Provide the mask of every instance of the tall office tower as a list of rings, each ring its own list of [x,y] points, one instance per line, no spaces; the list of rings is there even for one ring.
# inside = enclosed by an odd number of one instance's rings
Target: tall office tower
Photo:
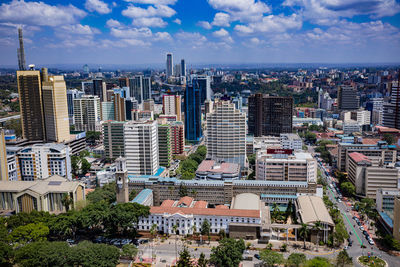
[[[183,59],[181,59],[181,63],[180,66],[181,70],[180,73],[181,71],[181,76],[184,76],[185,78],[186,74],[186,67],[185,60]]]
[[[124,126],[126,122],[118,121],[108,121],[102,123],[103,141],[104,146],[105,154],[107,158],[113,159],[117,158],[121,156],[124,157]]]
[[[359,102],[360,99],[355,88],[348,86],[340,86],[338,89],[338,93],[337,97],[338,101],[338,109],[341,110],[355,110],[359,108]]]
[[[25,147],[18,152],[18,156],[21,172],[22,181],[30,181],[38,179],[45,179],[54,175],[58,175],[66,178],[70,180],[72,179],[71,164],[71,148],[63,144],[45,143],[47,144],[37,144],[27,147]]]
[[[103,101],[105,102],[101,102],[101,120],[104,121],[115,120],[115,109],[114,102],[110,101]]]
[[[125,124],[124,129],[125,151],[125,155],[127,162],[127,169],[129,174],[136,175],[155,175],[159,168],[158,139],[158,127],[156,121],[130,121]]]
[[[8,167],[7,154],[5,141],[5,137],[4,130],[2,129],[0,129],[0,181],[8,181],[9,178],[8,173]]]
[[[118,93],[117,93],[113,95],[114,111],[115,120],[120,121],[124,121],[126,120],[126,116],[125,99]]]
[[[23,138],[30,141],[43,140],[45,139],[45,130],[43,113],[42,94],[41,85],[40,72],[36,70],[29,70],[27,71],[17,71],[17,76],[18,90],[20,102],[20,107],[22,130]]]
[[[167,78],[171,77],[173,74],[173,58],[172,53],[167,53],[166,68],[166,74]]]
[[[197,82],[201,92],[201,105],[203,105],[206,99],[211,100],[212,94],[211,85],[211,81],[210,76],[197,76],[196,78],[195,76],[193,83]]]
[[[142,92],[143,100],[147,100],[152,99],[151,88],[151,77],[143,77],[143,87]]]
[[[125,87],[129,87],[129,78],[127,77],[122,77],[118,79],[119,83],[119,87],[121,88]]]
[[[51,76],[43,75],[42,88],[43,106],[45,122],[46,132],[46,140],[54,142],[64,142],[70,140],[70,132],[68,110],[66,89],[66,85],[64,80],[64,76]],[[42,71],[42,74],[48,73]]]
[[[174,73],[173,73],[175,77],[181,77],[181,68],[180,64],[176,64],[174,67]]]
[[[126,98],[125,101],[126,117],[125,115],[126,120],[132,120],[132,110],[137,110],[139,107],[138,101],[135,98],[131,97],[130,98]]]
[[[250,96],[248,100],[248,133],[252,134],[256,137],[269,135],[278,136],[282,133],[292,133],[292,120],[293,108],[294,106],[292,97],[284,97],[264,95],[259,93]]]
[[[232,102],[235,106],[235,108],[241,111],[242,111],[243,102],[243,98],[240,96],[236,96],[236,97],[232,99]]]
[[[26,63],[25,58],[24,45],[23,41],[22,28],[18,28],[19,44],[19,48],[17,49],[18,61],[19,70],[21,71],[26,70]]]
[[[81,83],[82,91],[85,93],[83,94],[90,95],[94,95],[93,86],[93,82],[83,82]]]
[[[179,95],[163,95],[163,113],[166,115],[177,115],[177,119],[178,121],[182,121],[181,112],[181,103],[182,105],[181,96]]]
[[[84,93],[83,91],[80,91],[76,89],[71,89],[73,90],[67,90],[67,104],[68,108],[69,124],[72,125],[74,124],[74,116],[73,118],[74,109],[73,100],[79,98],[81,98]]]
[[[129,79],[130,97],[134,97],[138,102],[140,105],[143,101],[143,77],[142,75],[138,75],[134,77]]]
[[[246,115],[235,108],[234,104],[227,101],[221,101],[216,103],[214,112],[207,117],[207,132],[206,141],[208,158],[221,162],[226,162],[239,164],[242,168],[245,166],[246,158],[246,135],[247,131],[246,122]]]
[[[158,136],[159,156],[159,164],[160,166],[169,167],[172,159],[171,140],[171,130],[170,125],[166,123],[166,119],[165,118],[165,123],[161,124],[158,125]]]
[[[99,131],[101,127],[100,122],[101,118],[100,109],[100,101],[99,97],[95,96],[86,95],[81,98],[74,100],[74,110],[75,130],[80,131]]]
[[[400,129],[400,71],[397,83],[395,81],[392,85],[391,95],[390,102],[383,105],[383,124],[384,126],[393,128]]]
[[[106,101],[106,83],[101,79],[95,79],[91,82],[93,82],[93,91],[92,95],[98,96],[100,100],[100,102]]]
[[[146,111],[154,111],[154,106],[155,104],[153,99],[146,99],[148,100],[144,100],[143,105],[143,110]]]
[[[174,122],[169,122],[171,129],[171,151],[173,155],[179,155],[184,153],[185,139],[184,129],[184,125],[182,121],[172,121]]]
[[[199,87],[197,83],[193,83],[186,86],[184,97],[185,111],[185,138],[190,141],[198,142],[203,135],[202,131],[201,118],[201,92]]]

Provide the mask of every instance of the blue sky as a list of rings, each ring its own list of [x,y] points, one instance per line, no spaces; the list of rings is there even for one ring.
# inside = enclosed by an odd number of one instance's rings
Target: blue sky
[[[173,52],[175,60],[185,58],[188,64],[207,63],[364,63],[400,62],[400,3],[395,0],[279,0],[269,1],[255,0],[78,0],[29,1],[16,0],[0,0],[0,65],[16,65],[17,27],[21,25],[24,29],[27,63],[44,64],[164,64],[166,52]]]

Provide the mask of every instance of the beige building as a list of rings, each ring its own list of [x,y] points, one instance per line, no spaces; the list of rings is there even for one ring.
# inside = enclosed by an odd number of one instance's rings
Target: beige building
[[[46,131],[46,141],[63,142],[70,140],[70,133],[68,111],[66,89],[66,85],[64,79],[64,77],[60,75],[61,76],[50,76],[45,80],[42,81],[42,88],[43,106],[45,123]]]
[[[117,94],[113,94],[114,112],[114,120],[119,121],[125,121],[126,119],[125,100],[118,92]]]
[[[9,177],[8,176],[8,171],[7,154],[5,142],[4,130],[0,129],[0,180],[8,181]]]
[[[0,210],[7,211],[15,211],[16,213],[25,212],[30,212],[34,210],[48,212],[57,214],[66,211],[66,207],[63,205],[62,200],[67,194],[73,201],[72,205],[69,208],[75,207],[78,201],[85,200],[85,188],[84,183],[73,181],[69,181],[62,177],[56,175],[44,180],[26,181],[0,181]]]
[[[100,98],[96,96],[89,95],[85,95],[81,97],[83,98],[74,99],[74,109],[75,131],[101,131],[101,125],[100,123],[101,119],[100,106]]]
[[[394,200],[394,210],[393,227],[393,235],[396,240],[400,241],[400,198],[396,197]]]
[[[177,115],[177,119],[178,121],[182,121],[181,110],[181,96],[179,95],[164,95],[163,98],[163,113],[166,115]]]
[[[377,190],[381,188],[390,189],[398,189],[399,170],[395,168],[393,164],[384,166],[380,165],[378,161],[372,161],[369,157],[357,152],[353,152],[349,154],[348,175],[348,179],[355,185],[356,189],[356,194],[362,196],[370,198],[376,199]]]

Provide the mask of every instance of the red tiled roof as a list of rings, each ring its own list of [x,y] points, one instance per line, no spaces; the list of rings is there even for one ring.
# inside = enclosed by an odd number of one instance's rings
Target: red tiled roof
[[[207,208],[208,204],[208,202],[204,201],[196,201],[193,207],[196,208]]]
[[[184,196],[186,197],[182,197],[178,202],[177,206],[181,205],[182,204],[187,205],[185,206],[189,207],[193,201],[193,198],[188,196]]]
[[[376,127],[378,130],[378,132],[383,133],[400,133],[400,130],[393,128],[386,127],[380,126],[376,126]]]
[[[219,164],[217,163],[213,160],[203,160],[199,166],[198,167],[197,172],[205,172],[224,173],[235,173],[239,171],[239,165],[234,163],[223,163]]]
[[[229,207],[225,205],[218,205],[214,208],[217,209],[229,209]]]
[[[172,207],[175,202],[174,200],[168,200],[170,199],[163,201],[161,205],[161,207]]]
[[[233,209],[229,209],[195,208],[190,208],[168,207],[158,206],[154,206],[150,208],[150,214],[165,214],[163,213],[175,214],[177,213],[189,215],[199,215],[220,216],[224,216],[245,217],[260,218],[260,210],[251,210]]]
[[[381,141],[381,139],[369,138],[363,138],[362,140],[362,144],[366,144],[375,145],[380,141]]]
[[[356,162],[366,161],[370,162],[370,159],[368,157],[363,154],[357,152],[353,152],[348,155]]]

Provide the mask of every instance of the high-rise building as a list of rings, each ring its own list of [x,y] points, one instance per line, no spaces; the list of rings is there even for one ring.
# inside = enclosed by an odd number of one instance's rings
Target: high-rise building
[[[186,64],[184,59],[181,59],[181,65],[180,63],[181,72],[181,76],[186,76]]]
[[[207,117],[207,132],[206,141],[208,158],[218,161],[223,162],[236,163],[243,167],[245,166],[246,158],[246,135],[247,131],[246,122],[246,115],[235,108],[234,104],[233,104],[228,101],[221,101],[216,103],[214,112]]]
[[[201,94],[201,105],[203,105],[206,99],[207,100],[211,100],[212,94],[211,85],[211,81],[210,76],[198,76],[193,78],[193,83],[197,83],[199,87]]]
[[[71,153],[71,149],[67,146],[62,144],[47,143],[45,144],[37,144],[27,147],[25,147],[18,152],[18,156],[22,180],[26,181],[30,181],[38,179],[45,179],[54,175],[58,175],[66,178],[70,180],[72,179],[71,170],[71,161],[70,157]]]
[[[80,131],[100,131],[101,127],[100,120],[101,122],[100,105],[100,101],[99,97],[95,96],[86,95],[81,98],[74,100],[74,110],[75,130]]]
[[[73,115],[74,111],[74,99],[81,98],[84,94],[84,92],[76,89],[71,89],[73,90],[67,90],[67,101],[68,111],[69,121],[70,125],[74,125],[74,119]]]
[[[177,115],[177,119],[178,121],[182,121],[181,112],[181,96],[179,95],[164,95],[163,98],[163,113],[166,115]]]
[[[360,100],[356,90],[354,87],[346,86],[340,86],[338,89],[338,93],[337,97],[338,101],[338,109],[341,110],[355,110],[359,108],[359,104]]]
[[[127,162],[127,169],[129,174],[136,175],[155,175],[159,168],[158,139],[158,127],[156,121],[130,121],[125,124],[124,129],[125,151],[125,155]]]
[[[151,88],[151,77],[143,77],[143,87],[142,92],[143,100],[147,100],[152,99]]]
[[[181,121],[172,121],[174,122],[169,122],[171,129],[171,151],[173,155],[179,155],[184,153],[185,140],[184,127],[183,122]]]
[[[124,121],[126,120],[126,116],[125,99],[118,93],[117,93],[113,95],[114,111],[114,119],[118,121]]]
[[[6,152],[5,136],[4,131],[3,129],[0,129],[0,180],[4,181],[8,181],[9,178],[8,173],[7,150]]]
[[[22,28],[18,28],[19,42],[19,48],[17,49],[18,61],[19,70],[22,71],[26,70],[26,63],[25,58],[24,45],[23,41]]]
[[[28,70],[26,71],[17,71],[17,76],[18,90],[20,102],[20,107],[22,130],[22,134],[24,139],[31,141],[44,140],[45,138],[45,130],[43,112],[42,96],[41,83],[41,76],[39,71],[35,70]]]
[[[385,103],[383,107],[383,125],[387,127],[393,128],[400,129],[400,74],[399,72],[399,77],[397,83],[395,81],[392,85],[391,96],[390,101],[389,103]]]
[[[159,157],[159,164],[160,166],[169,167],[172,159],[171,140],[171,128],[169,124],[165,123],[158,125],[158,137]]]
[[[138,102],[135,98],[131,97],[130,98],[126,98],[125,101],[126,116],[126,120],[132,120],[132,110],[138,110],[139,106]]]
[[[148,100],[144,100],[143,105],[143,110],[146,111],[154,111],[154,106],[155,104],[153,99],[146,99]]]
[[[192,84],[187,84],[184,96],[185,112],[185,138],[190,141],[194,142],[198,142],[203,135],[202,131],[201,118],[201,92],[199,87],[197,83],[193,82]]]
[[[66,89],[66,85],[64,80],[64,76],[47,76],[43,75],[42,86],[42,90],[43,106],[45,123],[46,131],[46,139],[49,143],[50,141],[57,142],[64,142],[70,140],[70,132],[68,110]]]
[[[119,87],[121,88],[125,87],[129,87],[129,78],[127,77],[121,77],[118,79],[119,83]]]
[[[167,53],[166,68],[166,74],[167,78],[171,77],[173,74],[173,58],[172,53]]]
[[[105,154],[107,158],[113,159],[117,158],[121,156],[124,157],[125,148],[124,139],[124,126],[126,122],[118,121],[108,121],[102,123],[103,140],[104,146]]]
[[[104,121],[115,120],[115,109],[114,102],[108,101],[103,101],[105,102],[101,102],[101,120]]]
[[[142,75],[138,75],[134,77],[129,79],[130,97],[134,97],[138,102],[140,105],[143,101],[143,77]]]
[[[260,94],[256,94],[249,97],[248,116],[248,132],[256,137],[269,135],[278,136],[282,133],[292,133],[293,97],[288,97],[272,96]]]
[[[98,96],[100,100],[100,102],[106,101],[106,83],[101,79],[95,79],[92,81],[93,85],[93,91],[92,95]]]

